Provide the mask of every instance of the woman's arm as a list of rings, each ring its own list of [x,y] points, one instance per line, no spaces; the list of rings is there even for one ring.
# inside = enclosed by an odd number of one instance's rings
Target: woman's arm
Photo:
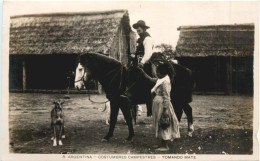
[[[155,85],[151,90],[151,93],[155,92],[155,91],[158,87],[159,86],[165,81],[170,78],[169,77],[168,75],[163,78],[159,79],[158,79]]]

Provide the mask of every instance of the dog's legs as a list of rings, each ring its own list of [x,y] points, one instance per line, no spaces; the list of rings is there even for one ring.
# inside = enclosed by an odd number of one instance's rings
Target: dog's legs
[[[64,123],[63,121],[62,128],[62,137],[64,140],[65,136],[65,131],[64,127]]]
[[[56,138],[56,134],[55,125],[53,127],[54,134],[53,145],[53,146],[57,146]]]
[[[53,135],[51,138],[51,140],[54,140],[54,128],[52,123],[51,122],[51,127]]]
[[[62,144],[62,139],[61,141],[62,137],[63,125],[61,125],[60,128],[59,140],[59,144],[60,146],[64,144]]]

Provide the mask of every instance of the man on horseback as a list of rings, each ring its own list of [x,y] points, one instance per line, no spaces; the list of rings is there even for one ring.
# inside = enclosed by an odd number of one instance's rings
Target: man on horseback
[[[153,41],[150,35],[146,30],[151,27],[146,25],[144,21],[143,20],[139,20],[137,23],[133,24],[133,28],[136,29],[137,32],[139,36],[139,38],[137,41],[137,46],[135,54],[131,54],[130,57],[132,60],[132,65],[134,66],[138,66],[144,69],[145,72],[150,76],[152,76],[151,69],[151,62],[149,61],[152,56],[153,52]],[[141,115],[142,107],[143,106],[137,106],[138,115]],[[151,115],[151,113],[147,115]]]
[[[144,67],[145,68],[148,64],[153,52],[153,41],[150,35],[146,30],[151,27],[147,26],[143,20],[139,20],[137,23],[133,24],[133,28],[136,29],[137,32],[140,37],[139,38],[137,41],[137,46],[135,54],[132,54],[130,55],[133,60],[133,62],[136,66],[138,62],[138,64],[140,67]]]

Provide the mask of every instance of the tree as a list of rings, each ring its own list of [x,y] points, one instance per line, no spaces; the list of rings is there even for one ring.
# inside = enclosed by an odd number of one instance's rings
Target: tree
[[[172,46],[173,45],[163,43],[154,47],[157,49],[159,49],[160,52],[163,53],[167,60],[168,59],[169,61],[169,59],[173,59],[175,57],[174,54],[175,56],[175,51]]]

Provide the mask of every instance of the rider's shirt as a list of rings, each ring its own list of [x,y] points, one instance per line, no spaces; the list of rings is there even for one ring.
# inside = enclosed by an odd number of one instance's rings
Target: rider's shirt
[[[150,35],[148,35],[150,34],[146,32],[144,33],[140,36],[140,37],[137,42],[136,57],[142,57],[141,63],[145,64],[148,60],[149,61],[152,55],[153,51],[153,41]]]

